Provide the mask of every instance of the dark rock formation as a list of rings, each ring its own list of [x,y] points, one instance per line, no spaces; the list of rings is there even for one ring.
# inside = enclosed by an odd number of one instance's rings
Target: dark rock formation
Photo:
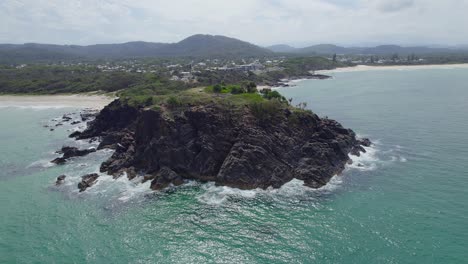
[[[352,155],[360,157],[361,153],[362,151],[362,153],[366,153],[366,150],[360,145],[356,145],[358,146],[353,147],[350,153]]]
[[[63,148],[55,153],[59,154],[63,154],[63,158],[67,159],[72,157],[83,156],[84,156],[90,153],[96,152],[96,148],[92,148],[81,150],[75,147],[64,146]]]
[[[95,150],[97,149],[93,148],[81,150],[75,147],[71,147],[65,146],[63,148],[55,153],[59,154],[63,154],[63,156],[55,159],[51,161],[52,163],[59,164],[65,164],[68,159],[73,157],[84,156],[97,151]]]
[[[78,137],[83,133],[79,131],[76,131],[69,135],[70,138],[77,138]]]
[[[297,112],[279,113],[266,120],[257,119],[247,106],[234,110],[216,105],[192,106],[171,118],[156,110],[133,108],[117,100],[104,109],[83,133],[74,135],[80,139],[101,137],[102,141],[99,148],[114,148],[115,152],[112,157],[101,165],[101,171],[117,176],[126,171],[129,178],[144,174],[145,180],[152,180],[151,189],[162,189],[171,184],[180,185],[187,179],[203,181],[213,181],[220,185],[225,185],[244,189],[280,187],[294,178],[303,180],[307,186],[318,188],[326,184],[333,176],[342,172],[349,159],[349,153],[359,154],[363,149],[359,145],[371,142],[367,140],[358,141],[353,131],[342,127],[338,122],[328,119],[322,119],[313,113]]]
[[[71,117],[67,115],[63,115],[62,120],[64,121],[62,122],[67,122],[73,119]]]
[[[358,143],[363,146],[368,147],[370,147],[372,144],[370,140],[366,138],[362,139],[358,139]]]
[[[51,161],[51,163],[58,164],[56,165],[61,165],[65,164],[67,160],[64,158],[61,157],[57,158]]]
[[[320,74],[314,74],[309,78],[313,79],[317,79],[321,80],[333,78],[331,76]]]
[[[95,118],[97,116],[98,112],[91,110],[86,110],[81,113],[80,114],[81,120],[84,122],[88,121]]]
[[[184,183],[184,179],[176,173],[169,168],[168,167],[164,167],[160,169],[158,173],[154,178],[151,183],[151,189],[156,190],[164,189],[165,188],[172,184],[176,186],[182,185]]]
[[[66,176],[67,175],[61,175],[57,177],[56,182],[55,184],[58,185],[60,185],[64,183]]]
[[[85,191],[88,188],[94,185],[99,177],[99,175],[95,173],[91,174],[89,174],[82,176],[82,180],[79,184],[78,182],[78,187],[80,191],[81,192]]]

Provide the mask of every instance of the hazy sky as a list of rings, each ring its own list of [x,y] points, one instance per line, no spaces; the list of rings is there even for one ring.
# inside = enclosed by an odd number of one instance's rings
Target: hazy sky
[[[158,42],[176,42],[188,36],[198,33],[227,35],[261,45],[285,43],[301,46],[308,44],[331,43],[349,45],[389,43],[406,45],[415,44],[468,44],[468,0],[230,0],[44,0],[0,0],[0,43],[19,43],[30,42],[68,44],[114,43],[140,40]]]

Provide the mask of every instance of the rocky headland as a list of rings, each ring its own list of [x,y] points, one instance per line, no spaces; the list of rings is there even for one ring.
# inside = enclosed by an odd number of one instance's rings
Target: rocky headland
[[[195,180],[205,182],[211,181],[217,184],[243,189],[268,188],[278,188],[295,178],[304,181],[305,185],[314,188],[326,185],[333,176],[341,173],[350,161],[349,155],[360,155],[371,142],[367,139],[357,139],[355,133],[333,120],[319,117],[310,111],[293,107],[275,100],[233,103],[230,99],[232,95],[209,95],[211,99],[200,102],[184,102],[182,98],[176,98],[181,101],[175,104],[173,97],[156,105],[134,105],[123,99],[117,99],[103,109],[84,131],[74,133],[70,136],[79,139],[100,139],[99,149],[110,148],[115,150],[114,154],[100,166],[100,170],[117,178],[125,175],[130,179],[141,176],[143,182],[151,180],[151,189],[158,190],[173,185],[180,185],[189,180]],[[80,184],[81,191],[92,185],[98,175],[87,175]]]

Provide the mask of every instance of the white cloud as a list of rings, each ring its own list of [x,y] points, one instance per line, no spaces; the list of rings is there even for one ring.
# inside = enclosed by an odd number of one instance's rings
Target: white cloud
[[[244,0],[230,1],[208,0],[138,0],[3,0],[0,3],[0,43],[16,43],[31,42],[81,44],[104,43],[140,40],[166,42],[175,42],[195,33],[222,34],[264,45],[279,43],[329,43],[348,44],[368,42],[412,44],[419,43],[449,44],[468,43],[468,18],[465,14],[468,10],[468,0],[282,0]]]

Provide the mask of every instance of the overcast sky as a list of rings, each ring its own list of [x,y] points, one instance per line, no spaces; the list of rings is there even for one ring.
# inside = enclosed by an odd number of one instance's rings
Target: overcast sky
[[[302,46],[309,44],[330,43],[345,45],[376,44],[388,43],[408,45],[421,44],[468,44],[468,0],[231,0],[93,0],[0,0],[0,43],[23,43],[28,42],[70,44],[116,43],[139,40],[158,42],[176,42],[188,36],[199,33],[224,35],[237,38],[261,45],[267,45],[284,43]]]

